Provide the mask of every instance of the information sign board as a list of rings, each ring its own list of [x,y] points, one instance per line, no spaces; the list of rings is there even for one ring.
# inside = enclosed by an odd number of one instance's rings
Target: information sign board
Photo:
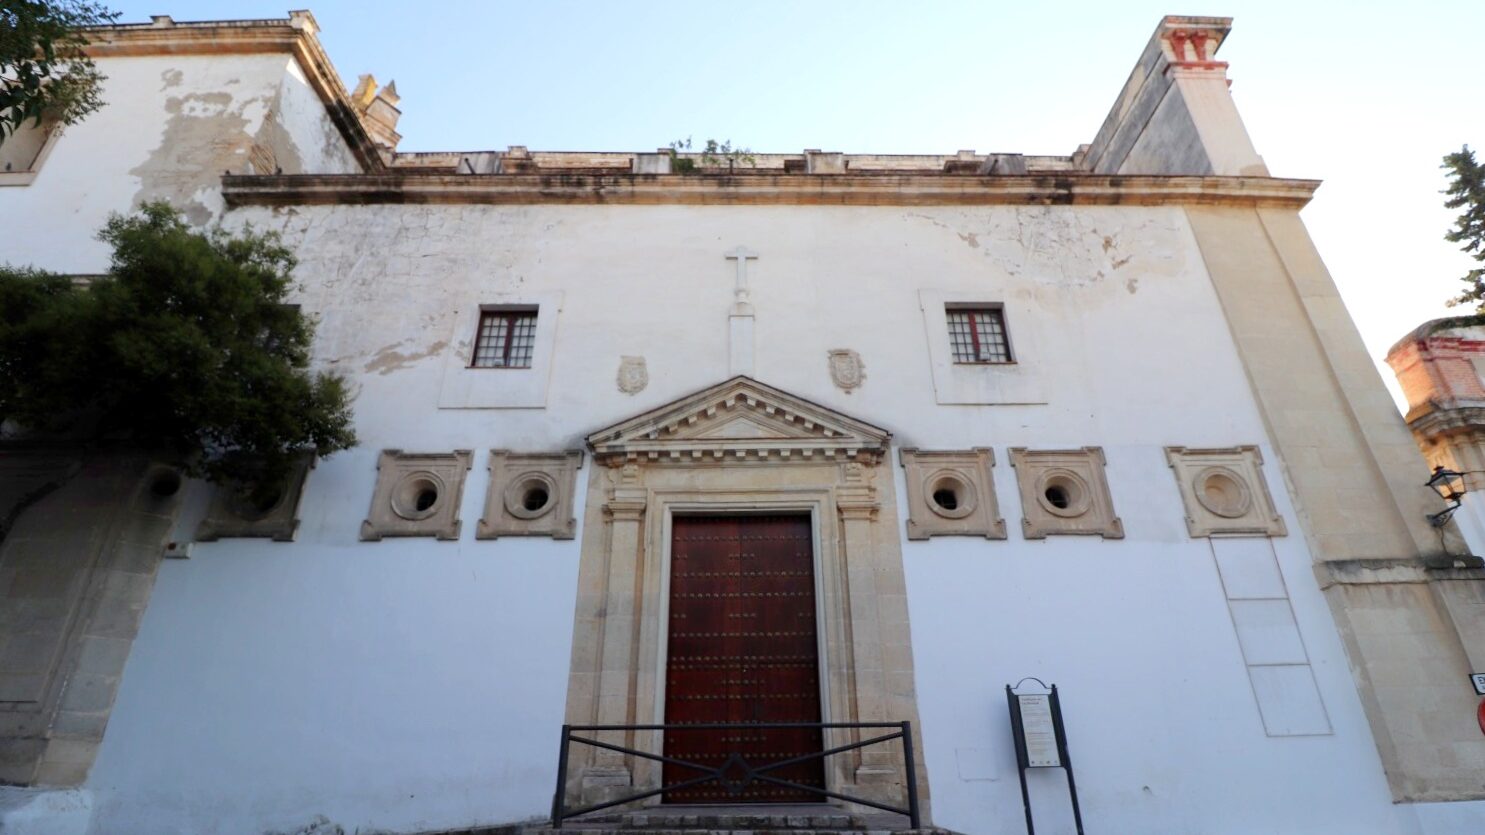
[[[1049,686],[1035,678],[1026,678],[1015,686],[1005,685],[1028,835],[1036,835],[1026,771],[1031,768],[1063,768],[1066,772],[1068,789],[1077,835],[1084,834],[1071,758],[1068,750],[1058,690],[1055,684]],[[1038,693],[1020,693],[1016,690],[1027,681],[1034,681],[1046,691]]]
[[[1477,695],[1485,696],[1485,673],[1471,673],[1470,678]]]
[[[1062,763],[1049,695],[1035,694],[1031,695],[1018,695],[1016,699],[1021,719],[1027,767],[1061,767]]]

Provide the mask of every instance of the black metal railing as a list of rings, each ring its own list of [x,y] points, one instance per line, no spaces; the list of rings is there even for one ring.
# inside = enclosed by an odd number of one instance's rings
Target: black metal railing
[[[762,783],[865,806],[906,816],[915,831],[921,826],[911,721],[896,723],[727,723],[628,725],[563,725],[559,758],[557,784],[552,807],[552,826],[558,829],[565,819],[716,781],[732,796],[739,796],[752,783]],[[856,730],[893,728],[893,732],[816,752],[758,765],[750,764],[737,753],[728,754],[722,766],[716,767],[573,735],[579,733],[650,731],[710,731],[783,729]],[[798,783],[769,775],[780,769],[894,740],[900,739],[908,805],[903,808]],[[566,806],[569,748],[575,743],[697,771],[699,776],[604,802],[573,808]]]

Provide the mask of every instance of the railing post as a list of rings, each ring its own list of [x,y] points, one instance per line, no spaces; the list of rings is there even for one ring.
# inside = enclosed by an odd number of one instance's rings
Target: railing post
[[[921,829],[918,789],[916,782],[915,757],[912,730],[910,720],[901,722],[904,753],[904,762],[910,822],[913,830]]]
[[[562,827],[564,816],[568,763],[569,745],[571,726],[563,724],[561,734],[561,744],[559,748],[559,755],[557,783],[552,805],[552,827],[557,830]]]

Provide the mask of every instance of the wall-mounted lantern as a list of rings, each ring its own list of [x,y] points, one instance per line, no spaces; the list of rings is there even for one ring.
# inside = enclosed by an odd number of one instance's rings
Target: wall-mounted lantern
[[[1437,493],[1446,503],[1445,509],[1427,517],[1430,523],[1437,528],[1444,525],[1461,504],[1461,498],[1467,491],[1463,474],[1437,465],[1426,485]]]

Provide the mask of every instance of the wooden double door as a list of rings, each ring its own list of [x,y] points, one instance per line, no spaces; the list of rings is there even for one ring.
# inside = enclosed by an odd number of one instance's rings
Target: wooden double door
[[[673,520],[665,705],[665,724],[821,722],[812,527],[809,515],[749,516],[677,516]],[[665,732],[664,755],[724,770],[724,775],[735,784],[749,766],[754,768],[823,750],[821,731],[813,728],[746,728],[738,730],[674,730]],[[774,803],[822,801],[821,796],[755,780],[736,794],[714,781],[663,795],[666,803]],[[824,789],[824,762],[817,758],[768,772],[770,777]],[[666,763],[662,772],[667,785],[698,777],[698,770]]]

